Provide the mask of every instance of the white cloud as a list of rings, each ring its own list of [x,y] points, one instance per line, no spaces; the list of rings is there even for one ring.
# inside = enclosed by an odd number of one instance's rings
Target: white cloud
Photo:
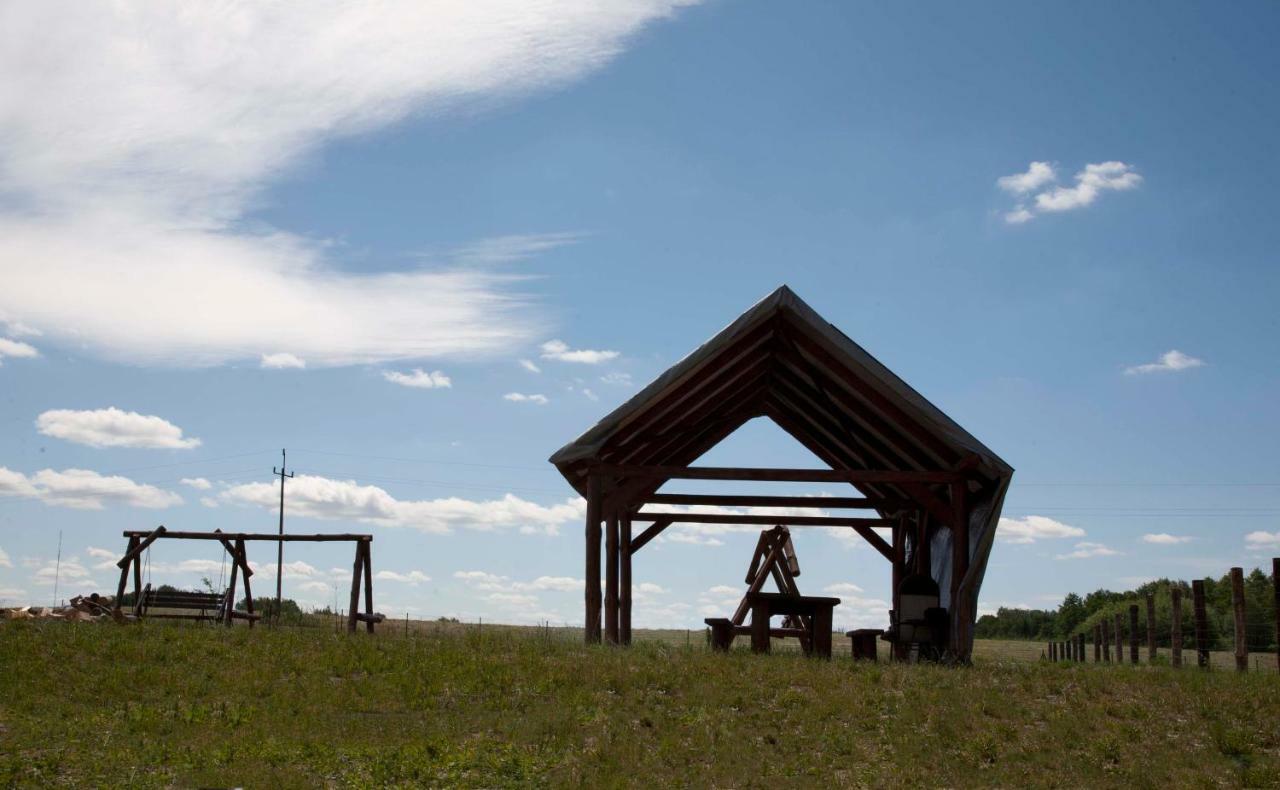
[[[604,66],[646,25],[669,16],[687,0],[575,0],[349,4],[332,0],[308,3],[85,6],[53,1],[8,5],[0,13],[0,69],[8,89],[0,120],[0,263],[7,275],[0,303],[5,320],[31,326],[62,343],[117,359],[168,365],[207,365],[274,354],[282,347],[320,366],[500,352],[527,342],[543,327],[509,288],[513,280],[479,268],[556,242],[504,235],[458,251],[448,269],[358,273],[343,265],[340,245],[261,227],[245,215],[264,188],[330,140],[370,132],[412,116],[483,106],[565,84]]]
[[[52,586],[57,582],[64,585],[75,585],[83,587],[96,587],[90,572],[75,556],[60,561],[50,560],[43,563],[33,574],[32,580],[36,585],[45,586]]]
[[[303,369],[307,366],[305,360],[291,353],[285,352],[277,352],[279,353],[262,354],[260,358],[260,367],[264,369]]]
[[[724,546],[724,541],[714,537],[708,537],[691,530],[692,527],[698,527],[707,525],[695,525],[680,524],[671,526],[658,540],[685,544],[711,546]]]
[[[593,401],[599,401],[599,397],[591,389],[583,387],[580,391],[582,395]]]
[[[0,567],[7,568],[14,568],[13,564],[8,554],[0,547]]]
[[[1142,535],[1142,541],[1147,543],[1161,545],[1172,545],[1189,542],[1194,539],[1190,536],[1178,536],[1167,533],[1150,533]]]
[[[144,508],[158,509],[182,504],[181,496],[150,485],[140,484],[121,476],[104,476],[90,470],[68,469],[59,472],[51,469],[40,470],[30,477],[0,466],[0,496],[14,496],[37,499],[47,504],[80,509],[100,510],[109,505],[121,505]]]
[[[640,593],[649,594],[663,594],[667,591],[659,585],[648,582],[641,582],[635,586],[635,591]],[[580,583],[573,589],[578,589],[583,585]]]
[[[527,394],[516,392],[509,392],[503,396],[505,400],[513,402],[527,402],[534,403],[538,405],[545,405],[549,403],[549,399],[545,395],[539,394]]]
[[[541,344],[541,357],[545,359],[586,364],[599,364],[619,357],[619,352],[608,350],[571,349],[564,341],[554,339]]]
[[[218,507],[218,503],[216,499],[206,496],[199,499],[200,504],[206,507],[210,508],[214,508]]]
[[[624,386],[632,386],[633,382],[631,374],[623,372],[611,372],[599,378],[601,382],[609,385]]]
[[[1042,539],[1052,539],[1082,537],[1086,534],[1083,529],[1065,524],[1044,516],[1029,515],[1021,518],[1000,517],[996,534],[998,541],[1013,544],[1029,544]]]
[[[387,570],[377,571],[374,577],[377,580],[398,582],[416,586],[417,584],[431,581],[430,577],[418,570],[413,570],[407,573],[403,573]]]
[[[1142,177],[1134,171],[1131,165],[1115,161],[1093,164],[1086,164],[1085,169],[1075,174],[1076,184],[1070,187],[1059,186],[1052,190],[1038,194],[1035,201],[1036,208],[1042,212],[1059,212],[1072,210],[1092,204],[1103,191],[1121,191],[1133,189],[1142,183]]]
[[[509,494],[494,500],[476,501],[453,497],[425,500],[399,500],[383,489],[373,485],[362,485],[352,480],[337,480],[300,474],[289,482],[287,494],[289,511],[298,516],[338,520],[352,520],[384,526],[413,528],[430,533],[444,534],[459,529],[486,531],[527,528],[546,534],[556,534],[562,525],[579,521],[585,516],[585,504],[581,498],[574,497],[546,507]],[[233,486],[219,494],[219,501],[255,505],[268,509],[278,508],[279,488],[272,483],[264,482]]]
[[[1246,547],[1251,550],[1272,549],[1280,549],[1280,531],[1273,533],[1262,531],[1254,531],[1249,533],[1245,537]]]
[[[27,343],[6,338],[0,336],[0,365],[5,357],[20,358],[32,358],[40,356],[38,350],[33,346]]]
[[[849,583],[836,583],[824,587],[822,591],[837,595],[851,595],[864,592],[862,588],[855,584]]]
[[[1114,556],[1119,554],[1119,552],[1100,543],[1090,542],[1080,542],[1075,544],[1075,551],[1068,553],[1056,555],[1056,559],[1082,559],[1103,556]]]
[[[45,411],[37,417],[36,426],[41,434],[97,448],[113,447],[179,449],[189,449],[202,445],[199,438],[185,438],[181,428],[158,416],[127,412],[114,407],[95,410],[70,410],[62,409]]]
[[[531,360],[527,359],[519,359],[519,364],[522,368],[529,372],[537,374],[542,372],[539,366]]]
[[[212,483],[204,477],[197,477],[195,478],[181,478],[180,483],[199,490],[207,490],[212,487]]]
[[[1016,207],[1003,215],[1005,222],[1012,224],[1026,223],[1039,214],[1070,211],[1090,205],[1105,191],[1126,191],[1137,187],[1144,181],[1131,165],[1117,161],[1085,164],[1085,168],[1074,175],[1074,185],[1048,187],[1058,178],[1055,169],[1047,162],[1032,162],[1026,172],[1001,177],[996,181],[999,188],[1018,197]],[[1034,199],[1029,206],[1024,200],[1033,193]]]
[[[1163,372],[1176,372],[1201,367],[1205,364],[1203,360],[1187,355],[1175,349],[1162,354],[1157,362],[1137,365],[1126,368],[1125,373],[1129,375]]]
[[[584,580],[571,577],[542,576],[535,579],[530,585],[532,589],[557,591],[564,592],[576,592],[582,590],[585,584]]]
[[[282,579],[309,579],[324,575],[321,571],[305,561],[293,561],[283,563]],[[260,565],[250,560],[249,566],[256,572],[273,578],[276,574],[277,563],[269,563]]]
[[[1056,180],[1056,173],[1050,162],[1032,161],[1025,172],[1002,177],[997,180],[997,184],[1001,190],[1020,195],[1032,192]]]
[[[451,379],[439,370],[427,372],[420,368],[415,368],[409,374],[396,371],[383,371],[382,375],[387,381],[407,387],[424,389],[445,388],[451,388]]]

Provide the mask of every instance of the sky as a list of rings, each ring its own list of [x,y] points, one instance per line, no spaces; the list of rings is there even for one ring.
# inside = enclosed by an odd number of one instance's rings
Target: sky
[[[0,4],[0,393],[0,603],[45,605],[89,591],[113,592],[126,529],[274,531],[282,448],[288,448],[287,531],[373,533],[374,606],[388,615],[581,624],[583,503],[545,459],[780,284],[785,284],[1016,468],[979,606],[1055,606],[1066,593],[1223,573],[1280,555],[1279,225],[1273,220],[1280,120],[1280,9],[1269,3],[906,4],[648,0],[429,3]],[[725,616],[740,598],[755,531],[675,526],[635,557],[635,627],[700,627],[703,616]],[[795,530],[802,592],[838,594],[837,625],[885,625],[890,573],[878,553],[847,531]],[[345,605],[352,560],[348,546],[289,544],[284,593],[308,606]],[[703,464],[819,465],[772,424],[756,420],[703,457]],[[147,558],[153,584],[226,583],[227,561],[213,544],[161,540]],[[250,546],[259,587],[275,573],[273,546]]]

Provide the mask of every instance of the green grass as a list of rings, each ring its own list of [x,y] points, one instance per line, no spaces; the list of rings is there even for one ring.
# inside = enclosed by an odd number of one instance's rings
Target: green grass
[[[794,655],[711,654],[702,647],[700,633],[664,632],[627,650],[580,646],[573,633],[489,627],[417,628],[412,639],[395,630],[350,637],[321,628],[272,631],[158,624],[135,626],[15,622],[0,624],[0,784],[99,786],[594,786],[1086,786],[1280,786],[1280,678],[1275,674],[1045,664],[1011,657],[1019,644],[979,643],[973,668],[854,664],[845,656],[828,663]]]

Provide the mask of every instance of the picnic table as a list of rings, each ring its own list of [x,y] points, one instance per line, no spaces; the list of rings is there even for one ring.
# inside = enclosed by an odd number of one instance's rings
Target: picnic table
[[[751,631],[752,651],[767,654],[770,650],[770,618],[775,615],[798,615],[807,623],[807,637],[801,644],[807,644],[806,653],[830,659],[832,652],[832,627],[834,607],[842,601],[838,598],[828,597],[800,596],[778,593],[750,592],[746,598],[751,610]]]

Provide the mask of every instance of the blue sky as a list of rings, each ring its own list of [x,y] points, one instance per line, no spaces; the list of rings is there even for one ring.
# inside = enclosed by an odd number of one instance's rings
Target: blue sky
[[[379,610],[512,621],[581,621],[581,504],[545,458],[782,282],[1017,468],[981,604],[1053,605],[1064,593],[1221,572],[1280,554],[1280,442],[1275,201],[1280,15],[1273,4],[938,5],[728,2],[550,2],[494,2],[432,5],[229,7],[191,11],[15,4],[0,11],[0,67],[13,77],[0,102],[0,600],[52,602],[51,566],[62,534],[61,596],[112,588],[123,528],[273,530],[271,467],[290,448],[289,531],[372,531]],[[637,555],[637,626],[692,626],[733,606],[754,535],[685,528]],[[799,533],[803,591],[836,590],[843,624],[883,623],[889,573],[877,554],[846,534]],[[351,559],[335,547],[289,547],[286,592],[316,606],[342,597]],[[706,463],[772,465],[813,462],[771,425],[752,424],[707,456]],[[218,551],[170,541],[152,551],[153,581],[190,584],[221,571]]]

